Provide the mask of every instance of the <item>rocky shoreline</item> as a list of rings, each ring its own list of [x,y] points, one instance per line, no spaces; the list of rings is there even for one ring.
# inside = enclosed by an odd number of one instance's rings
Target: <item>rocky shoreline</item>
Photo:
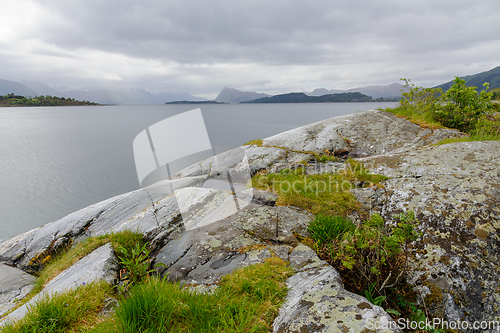
[[[392,221],[395,215],[411,208],[422,223],[417,227],[423,234],[422,239],[413,245],[409,279],[433,315],[451,321],[500,321],[500,299],[498,258],[500,219],[500,142],[473,142],[431,146],[444,138],[465,136],[458,131],[446,129],[426,129],[384,111],[368,111],[329,119],[279,134],[263,140],[261,145],[243,146],[200,162],[179,172],[173,181],[163,181],[142,189],[117,196],[77,211],[59,220],[0,243],[0,316],[11,310],[16,301],[28,293],[32,285],[31,271],[41,262],[67,244],[76,243],[86,238],[107,233],[129,230],[141,232],[151,244],[154,264],[162,263],[157,272],[170,279],[208,288],[236,268],[254,264],[275,255],[290,263],[297,273],[288,280],[289,294],[274,324],[274,332],[400,332],[393,320],[382,308],[371,304],[365,298],[345,290],[339,274],[299,239],[308,236],[307,227],[313,217],[307,212],[297,208],[275,206],[276,194],[251,189],[243,191],[245,195],[236,198],[226,191],[208,186],[214,179],[228,172],[241,173],[246,167],[252,173],[262,170],[279,171],[311,158],[316,154],[342,152],[343,157],[348,156],[362,161],[371,172],[389,177],[382,188],[355,188],[353,193],[367,211],[380,213],[386,221]],[[102,263],[89,271],[88,265],[76,264],[53,280],[41,293],[48,295],[97,279],[103,279],[113,284],[117,281],[117,262],[112,251],[100,248],[92,253],[92,262]],[[308,172],[332,172],[344,167],[342,162],[325,162],[318,168],[309,167]],[[2,323],[21,318],[28,308],[26,304],[3,318]],[[374,322],[382,324],[380,329],[372,327]],[[395,329],[384,330],[391,324]]]

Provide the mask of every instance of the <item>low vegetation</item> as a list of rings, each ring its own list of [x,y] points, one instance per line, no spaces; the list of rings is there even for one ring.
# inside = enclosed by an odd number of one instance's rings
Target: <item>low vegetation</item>
[[[42,95],[34,98],[17,95],[11,93],[11,94],[0,96],[0,107],[30,106],[72,106],[95,105],[99,105],[99,104],[87,101],[78,101],[73,98],[67,98],[47,95],[45,96]]]
[[[273,173],[261,172],[255,175],[252,179],[253,187],[279,194],[277,205],[300,207],[314,214],[325,214],[340,215],[344,216],[351,212],[360,208],[359,204],[350,190],[357,187],[380,186],[380,181],[387,179],[385,176],[370,174],[361,163],[349,159],[346,163],[346,169],[340,172],[336,173],[306,174],[306,170],[304,166],[300,166],[294,170],[286,169],[278,173]]]
[[[469,138],[461,138],[447,139],[439,144],[455,142],[500,140],[500,124],[499,103],[493,101],[500,96],[498,89],[488,92],[488,83],[483,84],[484,88],[479,94],[476,87],[468,87],[463,79],[456,77],[452,86],[444,94],[441,88],[429,88],[415,87],[409,79],[404,79],[406,92],[402,93],[402,98],[398,107],[384,110],[405,118],[423,127],[434,128],[446,127],[459,130],[468,134]]]
[[[268,332],[287,293],[285,281],[293,272],[286,262],[276,257],[270,258],[263,263],[239,269],[224,277],[213,291],[204,293],[195,291],[188,286],[182,286],[157,277],[153,274],[147,244],[140,234],[128,232],[89,238],[48,260],[41,269],[35,289],[31,296],[39,292],[46,283],[84,256],[105,243],[111,242],[120,262],[120,282],[115,288],[103,282],[96,282],[80,286],[74,290],[41,299],[22,320],[9,324],[2,328],[1,332],[257,332]],[[114,312],[105,314],[112,307],[116,308]]]

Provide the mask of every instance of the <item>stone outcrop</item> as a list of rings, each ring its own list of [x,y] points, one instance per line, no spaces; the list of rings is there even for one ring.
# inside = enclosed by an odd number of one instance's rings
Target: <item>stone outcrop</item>
[[[263,146],[248,145],[223,153],[195,164],[179,172],[173,181],[163,181],[142,189],[114,197],[71,214],[59,220],[0,243],[0,261],[28,272],[35,270],[46,257],[57,252],[68,243],[92,236],[125,230],[139,231],[145,235],[152,249],[153,261],[159,274],[168,274],[169,279],[187,283],[201,290],[210,289],[221,277],[237,268],[258,263],[274,255],[289,262],[297,273],[288,280],[289,294],[274,325],[275,332],[327,332],[331,331],[368,332],[400,332],[382,308],[369,304],[366,299],[345,290],[337,272],[305,245],[299,243],[299,238],[308,236],[307,225],[313,217],[305,211],[291,207],[275,207],[276,195],[251,189],[245,190],[244,181],[238,185],[239,176],[263,170],[278,171],[323,153],[360,158],[371,172],[389,176],[383,188],[359,188],[352,191],[368,211],[381,213],[390,223],[394,215],[408,209],[413,209],[421,223],[418,227],[423,233],[422,240],[414,244],[410,280],[417,288],[431,311],[450,320],[493,320],[498,318],[500,297],[497,281],[499,277],[498,256],[500,145],[496,143],[461,143],[432,147],[428,146],[446,137],[461,137],[463,133],[449,129],[428,130],[382,111],[368,111],[326,120],[283,133],[263,140]],[[22,285],[13,285],[8,293],[0,292],[0,307],[18,298],[30,288],[29,281]],[[332,162],[307,172],[337,171],[346,166],[341,162]],[[235,192],[222,183],[229,172],[235,181]]]
[[[379,189],[377,194],[373,189],[365,189],[364,200],[374,212],[380,212],[384,218],[391,220],[394,215],[412,209],[421,223],[417,227],[424,235],[414,245],[410,282],[415,285],[425,300],[426,306],[439,318],[444,317],[451,321],[468,321],[471,325],[476,321],[500,321],[500,267],[498,263],[500,244],[500,142],[466,142],[430,147],[423,147],[409,152],[380,155],[361,159],[371,172],[391,177],[384,184],[385,189]]]

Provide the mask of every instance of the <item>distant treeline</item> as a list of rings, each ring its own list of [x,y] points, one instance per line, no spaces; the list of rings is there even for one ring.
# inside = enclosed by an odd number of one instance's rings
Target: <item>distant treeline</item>
[[[341,102],[371,102],[394,101],[398,101],[398,99],[385,98],[372,99],[371,97],[358,92],[347,92],[349,93],[330,94],[319,96],[310,96],[303,93],[291,93],[256,99],[254,100],[242,102],[240,103],[318,103]]]
[[[94,103],[89,101],[78,101],[73,98],[67,98],[47,95],[45,96],[41,95],[34,98],[17,95],[11,92],[11,94],[0,96],[0,106],[65,106],[70,106],[93,105],[99,105],[98,103]]]

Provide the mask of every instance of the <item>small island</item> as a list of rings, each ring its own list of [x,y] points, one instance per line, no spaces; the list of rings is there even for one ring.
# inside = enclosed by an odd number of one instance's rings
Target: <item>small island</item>
[[[47,95],[45,96],[41,95],[34,98],[17,95],[11,92],[11,94],[0,96],[0,107],[14,107],[37,106],[73,106],[96,105],[100,105],[100,104],[88,101],[79,101],[72,98],[67,98]]]

